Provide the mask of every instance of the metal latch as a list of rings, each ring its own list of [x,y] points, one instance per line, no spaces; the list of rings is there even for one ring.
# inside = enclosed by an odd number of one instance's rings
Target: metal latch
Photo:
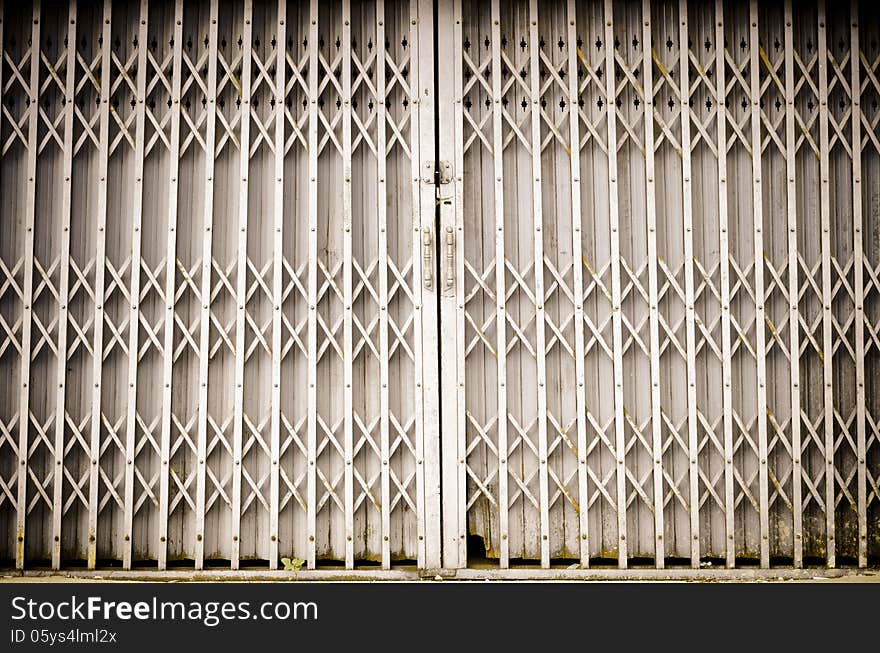
[[[444,161],[434,162],[430,161],[425,163],[423,181],[425,183],[433,183],[443,185],[451,183],[452,179],[452,164],[448,161]]]
[[[446,263],[445,290],[449,290],[454,287],[455,279],[455,238],[452,226],[447,226],[445,231],[446,235]]]
[[[452,179],[452,167],[450,161],[440,161],[439,163],[437,176],[439,184],[443,185],[451,183]]]
[[[427,226],[422,228],[422,247],[423,283],[425,288],[429,290],[433,288],[433,236],[432,229]]]

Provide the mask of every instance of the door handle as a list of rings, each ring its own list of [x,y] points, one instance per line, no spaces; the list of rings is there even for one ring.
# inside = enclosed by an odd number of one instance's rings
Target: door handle
[[[423,285],[428,290],[432,289],[433,283],[433,244],[432,229],[426,226],[422,228],[423,268]]]
[[[453,288],[455,280],[455,238],[452,226],[446,226],[446,264],[445,287],[446,290]]]

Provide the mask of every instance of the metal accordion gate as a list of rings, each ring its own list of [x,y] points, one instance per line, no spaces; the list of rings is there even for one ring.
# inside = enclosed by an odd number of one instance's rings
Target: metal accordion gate
[[[277,569],[280,557],[299,557],[309,568],[324,559],[353,567],[356,559],[389,567],[393,558],[431,567],[439,565],[438,427],[423,414],[438,402],[423,391],[437,372],[436,342],[436,305],[422,289],[432,259],[422,244],[434,221],[433,179],[421,175],[424,142],[433,143],[432,86],[432,20],[431,3],[399,1],[357,3],[174,1],[39,3],[6,2],[3,14],[2,305],[2,557],[61,565],[67,561],[157,564],[160,571],[184,559],[199,570],[217,560],[234,569],[253,559]]]
[[[582,576],[674,567],[695,578],[720,567],[736,575],[876,567],[880,552],[880,12],[869,3],[694,0],[89,0],[0,2],[0,561],[25,573],[76,568],[162,575],[255,570],[304,565],[303,574],[416,578],[420,573]]]
[[[440,231],[449,255],[442,298],[444,563],[462,567],[475,556],[493,564],[652,566],[865,566],[880,553],[880,362],[878,277],[880,224],[880,159],[878,93],[880,17],[870,3],[747,2],[533,0],[468,2],[440,2],[438,51],[453,53],[439,68],[440,159],[451,162],[447,184],[440,183]]]

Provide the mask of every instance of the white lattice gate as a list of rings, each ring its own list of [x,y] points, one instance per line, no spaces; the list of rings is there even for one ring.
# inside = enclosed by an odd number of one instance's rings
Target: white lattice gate
[[[450,162],[447,184],[440,184],[441,231],[448,270],[442,292],[444,563],[455,568],[476,556],[501,565],[629,565],[742,566],[865,565],[880,553],[880,370],[878,277],[880,224],[880,144],[877,131],[880,18],[871,3],[786,2],[543,0],[466,2],[440,2],[438,51],[450,53],[451,64],[439,67],[440,158]]]
[[[436,412],[436,355],[436,301],[432,301],[430,239],[435,215],[433,178],[420,175],[425,154],[433,152],[433,22],[430,2],[110,2],[39,3],[32,6],[7,1],[2,12],[2,339],[0,556],[24,564],[112,561],[156,561],[160,570],[177,560],[192,560],[198,570],[214,559],[236,568],[244,561],[300,557],[312,568],[321,560],[391,564],[392,559],[439,567],[439,475]]]
[[[139,0],[0,1],[0,560],[21,569],[119,566],[122,574],[154,566],[160,576],[206,569],[280,568],[282,558],[302,558],[307,572],[400,577],[437,569],[525,568],[522,575],[588,575],[586,568],[705,567],[863,567],[877,564],[880,551],[880,16],[870,2],[722,1],[624,0]]]

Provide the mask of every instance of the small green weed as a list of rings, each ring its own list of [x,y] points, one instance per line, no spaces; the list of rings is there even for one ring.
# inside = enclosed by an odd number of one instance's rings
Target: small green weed
[[[295,578],[300,570],[301,570],[305,563],[305,559],[296,558],[292,558],[282,557],[281,561],[284,567],[282,571],[288,571],[293,572]]]

